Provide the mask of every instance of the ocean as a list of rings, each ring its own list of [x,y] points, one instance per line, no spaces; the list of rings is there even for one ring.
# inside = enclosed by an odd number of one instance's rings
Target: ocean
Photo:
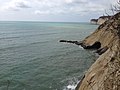
[[[80,41],[93,32],[99,26],[95,25],[92,25],[88,23],[81,23],[53,22],[45,22],[13,21],[0,21],[0,90],[74,90],[76,85],[83,76],[88,68],[89,68],[94,61],[96,57],[94,52],[90,50],[85,50],[79,46],[71,44],[64,43],[60,43],[59,40],[63,39],[68,40],[76,40]]]

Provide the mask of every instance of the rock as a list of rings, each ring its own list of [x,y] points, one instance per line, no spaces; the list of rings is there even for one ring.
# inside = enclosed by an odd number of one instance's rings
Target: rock
[[[91,19],[90,23],[95,24],[97,24],[98,20],[99,19]]]
[[[108,47],[106,46],[103,48],[101,48],[96,51],[96,54],[97,52],[100,56],[101,55],[105,52],[107,51]]]
[[[90,23],[95,24],[101,25],[102,24],[106,21],[110,19],[112,16],[102,16],[97,19],[92,19],[91,18]]]
[[[93,65],[91,66],[85,75],[84,79],[78,85],[76,90],[119,90],[120,88],[120,13],[117,13],[102,24],[98,27],[96,31],[89,36],[85,38],[82,42],[81,46],[86,49],[96,48],[97,49],[97,53],[100,54],[100,55]]]
[[[58,42],[67,42],[67,40],[61,40]]]
[[[102,16],[98,18],[97,24],[99,25],[103,24],[103,23],[111,18],[111,16]]]
[[[85,77],[85,74],[81,79],[76,88],[74,89],[77,90],[78,90],[80,85],[81,85],[82,82]]]
[[[77,45],[81,45],[83,43],[79,41],[80,42],[76,41],[66,40],[60,40],[59,42],[72,43]]]
[[[96,41],[93,45],[86,45],[85,43],[81,43],[81,46],[85,49],[99,49],[101,47],[101,43]]]

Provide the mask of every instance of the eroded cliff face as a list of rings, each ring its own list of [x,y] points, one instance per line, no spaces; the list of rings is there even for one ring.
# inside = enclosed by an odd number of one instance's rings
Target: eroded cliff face
[[[81,46],[86,49],[97,49],[97,53],[101,54],[100,55],[98,59],[96,61],[90,68],[85,75],[84,79],[81,82],[77,88],[77,90],[120,90],[120,13],[117,13],[117,14],[113,16],[108,20],[106,22],[99,26],[97,30],[92,34],[83,40]]]
[[[101,25],[102,24],[106,21],[112,17],[110,16],[102,16],[97,19],[91,19],[90,23],[95,24]]]

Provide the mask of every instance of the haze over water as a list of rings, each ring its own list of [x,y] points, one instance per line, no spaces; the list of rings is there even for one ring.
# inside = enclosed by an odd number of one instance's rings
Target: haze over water
[[[77,46],[72,44],[60,43],[59,41],[60,39],[73,40],[82,40],[91,33],[97,28],[97,25],[91,25],[88,23],[59,23],[28,22],[0,22],[0,90],[7,90],[7,86],[9,90],[68,90],[67,88],[73,87],[81,78],[85,72],[95,60],[95,56],[93,52],[89,50],[85,50]]]

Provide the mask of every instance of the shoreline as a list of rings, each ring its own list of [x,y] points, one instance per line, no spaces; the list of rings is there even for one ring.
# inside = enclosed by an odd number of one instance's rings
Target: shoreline
[[[100,55],[98,58],[88,70],[84,77],[80,82],[77,87],[76,90],[118,90],[120,87],[119,85],[120,81],[119,82],[120,77],[120,73],[118,68],[120,68],[120,47],[119,49],[120,43],[120,31],[119,27],[120,23],[117,21],[119,21],[120,13],[118,13],[113,16],[113,17],[106,21],[98,27],[98,29],[89,36],[83,40],[81,46],[86,49],[97,49],[97,53]],[[111,72],[115,73],[112,75],[109,73]],[[116,82],[111,81],[110,82],[111,78]],[[105,78],[108,77],[107,79]],[[118,85],[117,83],[118,81]],[[97,44],[96,43],[97,41]],[[96,47],[97,45],[97,48]],[[108,88],[110,89],[107,89]]]
[[[60,40],[60,42],[70,43],[82,46],[85,49],[91,49],[96,50],[96,54],[97,52],[100,56],[97,59],[91,66],[88,70],[87,72],[80,81],[77,86],[75,90],[116,90],[120,89],[120,70],[119,72],[120,64],[120,21],[120,13],[117,13],[109,19],[107,20],[96,29],[95,32],[94,32],[83,40],[84,41],[78,41],[64,40]],[[113,73],[112,75],[110,74]],[[113,82],[114,81],[116,82]]]

